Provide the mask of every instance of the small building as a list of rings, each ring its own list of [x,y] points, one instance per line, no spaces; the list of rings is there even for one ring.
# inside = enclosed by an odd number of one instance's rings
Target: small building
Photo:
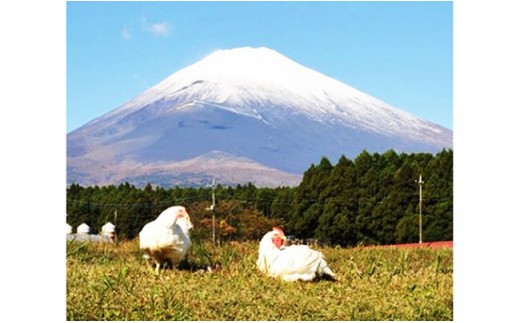
[[[88,234],[90,232],[90,228],[87,224],[84,223],[80,224],[77,228],[77,233],[80,234]]]
[[[115,232],[115,226],[109,222],[102,228],[102,234],[89,234],[91,228],[87,224],[83,223],[78,226],[75,234],[67,233],[67,241],[85,241],[99,243],[113,243],[113,238],[112,236]]]
[[[115,237],[115,225],[110,222],[107,222],[106,224],[102,226],[102,231],[101,235],[109,237],[110,239],[114,239]]]
[[[66,224],[66,234],[71,234],[73,229],[72,226],[67,223]]]

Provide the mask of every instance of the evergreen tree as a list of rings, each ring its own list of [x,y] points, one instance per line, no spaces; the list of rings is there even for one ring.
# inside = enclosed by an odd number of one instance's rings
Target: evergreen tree
[[[357,242],[365,244],[374,244],[377,240],[374,231],[372,230],[374,218],[373,219],[374,209],[379,202],[378,197],[379,185],[379,169],[377,166],[379,158],[379,154],[371,155],[364,149],[355,160],[355,164],[358,184],[357,189],[358,208],[355,221],[357,230]]]
[[[382,154],[375,153],[371,154],[364,150],[352,161],[342,155],[334,167],[325,156],[318,165],[311,164],[298,187],[290,188],[282,187],[273,189],[257,188],[252,184],[222,187],[219,183],[216,188],[218,219],[224,221],[220,230],[222,239],[252,239],[260,235],[260,231],[275,223],[283,226],[287,234],[294,234],[301,238],[316,237],[332,245],[381,244],[418,241],[418,187],[416,181],[419,175],[423,175],[423,241],[453,240],[453,150],[444,150],[435,155],[422,153],[398,155],[393,149]],[[195,226],[194,235],[204,240],[211,236],[211,213],[206,210],[211,203],[212,188],[206,187],[195,187],[163,189],[149,184],[140,190],[127,182],[119,185],[81,187],[78,183],[67,187],[67,222],[74,228],[84,222],[90,226],[93,233],[97,233],[106,222],[110,221],[115,224],[120,238],[134,239],[146,222],[152,221],[166,208],[175,205],[186,205]],[[116,224],[114,217],[115,210],[118,215]],[[254,226],[253,231],[247,229],[249,225]]]
[[[355,245],[357,241],[356,232],[355,219],[357,210],[356,177],[356,170],[353,162],[342,155],[335,167],[333,168],[327,181],[328,185],[324,190],[323,196],[324,202],[323,212],[316,230],[316,236],[322,240],[332,243],[333,242],[344,246],[349,245]]]
[[[318,224],[319,219],[323,211],[324,194],[324,190],[327,186],[327,181],[331,171],[333,168],[329,160],[324,156],[317,167],[313,165],[304,173],[304,177],[296,192],[293,210],[289,224],[290,229],[292,229],[295,235],[304,238],[313,238],[315,234],[315,230]]]
[[[295,189],[286,187],[288,188],[280,188],[276,189],[276,193],[271,206],[271,217],[276,219],[280,219],[281,223],[287,223],[290,218],[290,214],[291,204],[294,197],[294,193]]]
[[[428,163],[427,170],[428,175],[425,179],[423,194],[424,202],[424,235],[425,241],[446,240],[453,240],[453,150],[444,150],[439,153]]]

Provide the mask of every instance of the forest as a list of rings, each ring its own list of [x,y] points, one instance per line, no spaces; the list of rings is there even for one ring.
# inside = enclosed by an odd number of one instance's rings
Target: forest
[[[163,188],[149,184],[140,189],[128,183],[116,185],[85,187],[75,184],[68,185],[66,195],[67,223],[75,228],[82,223],[87,223],[91,228],[91,233],[100,232],[103,225],[109,221],[116,225],[117,239],[134,239],[147,222],[154,220],[164,209],[174,205],[186,206],[194,225],[191,236],[195,239],[212,239],[213,215],[216,220],[216,235],[218,242],[233,240],[242,241],[259,239],[274,225],[280,225],[287,235],[292,235],[300,239],[316,239],[325,245],[338,246],[376,245],[415,242],[419,242],[419,213],[422,214],[422,238],[423,242],[453,240],[453,150],[443,150],[435,155],[428,153],[398,153],[391,149],[381,154],[362,151],[353,161],[342,155],[334,165],[325,157],[305,170],[301,184],[296,187],[258,188],[251,184],[233,186]],[[210,209],[213,192],[216,200],[214,211]],[[419,175],[424,183],[419,186]],[[422,199],[419,203],[421,185]]]

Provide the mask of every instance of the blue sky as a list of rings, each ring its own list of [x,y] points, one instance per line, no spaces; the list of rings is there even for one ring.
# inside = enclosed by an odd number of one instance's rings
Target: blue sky
[[[198,61],[217,49],[250,46],[271,48],[301,64],[346,83],[391,105],[453,130],[453,7],[451,2],[67,2],[66,14],[67,86],[67,133],[89,121],[116,108],[180,69]]]

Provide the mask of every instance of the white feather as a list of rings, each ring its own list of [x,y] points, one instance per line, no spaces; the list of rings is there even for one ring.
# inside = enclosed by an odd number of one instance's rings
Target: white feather
[[[173,206],[163,211],[154,221],[147,223],[139,233],[140,248],[144,253],[144,257],[150,259],[155,265],[157,273],[162,262],[169,261],[173,265],[177,265],[184,257],[192,245],[189,232],[193,226],[189,216],[184,207],[180,206]]]
[[[257,268],[271,277],[279,277],[286,281],[291,281],[302,280],[307,281],[312,280],[318,276],[329,275],[327,276],[336,277],[329,267],[322,253],[312,249],[306,245],[294,245],[278,249],[274,244],[272,240],[277,233],[276,231],[271,231],[264,235],[260,243],[259,252],[259,256],[257,262]]]

